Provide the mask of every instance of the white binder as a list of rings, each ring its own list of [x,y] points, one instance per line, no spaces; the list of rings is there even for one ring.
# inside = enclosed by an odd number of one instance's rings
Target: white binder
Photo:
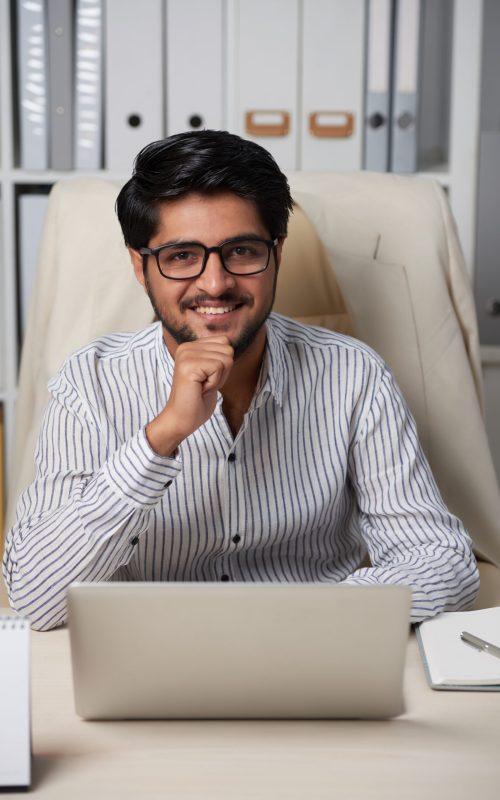
[[[0,616],[0,789],[15,789],[28,788],[31,780],[31,734],[30,711],[30,631],[29,622],[24,618]]]
[[[50,165],[53,169],[62,170],[73,169],[73,4],[72,0],[48,0],[48,27],[50,96],[50,135],[49,139]]]
[[[365,169],[383,172],[389,170],[391,118],[392,39],[393,33],[393,0],[368,0],[366,78],[364,158],[363,165]]]
[[[98,170],[102,164],[102,51],[103,17],[102,0],[77,0],[76,11],[75,48],[75,166],[76,170]]]
[[[48,200],[48,195],[42,194],[20,194],[18,202],[19,240],[19,259],[18,263],[19,275],[19,299],[21,330],[22,337],[24,334],[28,315],[31,293],[35,280],[38,258],[38,254],[42,231]]]
[[[290,170],[298,168],[298,107],[297,86],[299,66],[299,0],[255,0],[236,0],[228,36],[231,46],[231,57],[226,70],[236,78],[231,84],[231,95],[228,99],[234,115],[228,122],[230,129],[248,139],[256,141],[272,153],[281,168]]]
[[[366,8],[364,0],[308,0],[303,7],[303,21],[302,85],[301,89],[302,103],[301,121],[302,139],[300,168],[306,170],[359,170],[362,165],[363,117],[364,93],[364,39]]]
[[[452,39],[454,7],[454,0],[440,0],[436,3],[431,0],[423,0],[421,23],[421,35],[419,79],[418,160],[418,169],[435,169],[448,163],[449,147],[449,131],[451,84],[451,62],[453,50]]]
[[[166,27],[166,127],[168,136],[183,131],[207,128],[220,129],[225,127],[223,107],[223,68],[224,52],[223,31],[223,0],[167,0]]]
[[[395,20],[395,56],[392,106],[391,157],[391,171],[405,173],[415,172],[418,167],[418,129],[419,107],[419,73],[420,63],[422,7],[421,0],[397,0]]]
[[[131,173],[134,159],[141,148],[152,141],[163,137],[164,104],[162,42],[164,25],[162,0],[106,0],[105,72],[106,78],[105,149],[105,167],[109,170],[127,175]],[[186,58],[190,58],[190,35],[188,31],[185,38]]]
[[[48,122],[47,99],[47,37],[46,22],[43,3],[26,0],[17,0],[18,68],[18,76],[20,140],[20,167],[30,170],[45,170],[48,165]]]

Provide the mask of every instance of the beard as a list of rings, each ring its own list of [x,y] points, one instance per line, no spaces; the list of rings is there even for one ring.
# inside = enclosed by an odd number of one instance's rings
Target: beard
[[[144,273],[146,290],[157,319],[162,323],[163,329],[169,333],[177,344],[195,341],[199,338],[188,324],[182,324],[173,319],[168,313],[166,305],[162,306],[157,302],[153,292],[146,272]],[[275,272],[270,300],[259,316],[254,320],[246,324],[235,341],[230,341],[234,351],[234,358],[238,359],[246,352],[269,317],[274,303],[277,280],[277,269]],[[251,296],[243,295],[237,295],[231,292],[226,292],[216,299],[228,304],[240,304],[253,305],[253,300]],[[181,311],[194,304],[209,301],[213,299],[204,295],[198,295],[187,302],[181,303],[179,307]],[[208,323],[206,327],[209,332],[217,333],[217,325]]]

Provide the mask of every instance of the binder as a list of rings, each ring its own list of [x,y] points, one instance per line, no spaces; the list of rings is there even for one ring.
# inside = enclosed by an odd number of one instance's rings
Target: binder
[[[302,75],[299,91],[302,99],[301,122],[300,170],[360,170],[362,163],[365,46],[364,41],[366,14],[365,0],[311,0],[301,5],[302,53]]]
[[[250,2],[239,0],[234,5],[234,15],[228,36],[231,46],[232,58],[226,71],[235,77],[229,102],[234,112],[234,119],[229,120],[230,129],[244,137],[257,142],[270,151],[282,169],[291,170],[298,168],[299,122],[297,86],[299,58],[299,0],[254,0]]]
[[[440,0],[436,3],[431,0],[422,0],[421,35],[419,77],[419,101],[417,141],[418,150],[417,165],[419,170],[446,166],[448,161],[449,141],[451,81],[452,39],[454,5],[453,0]]]
[[[481,344],[498,347],[500,343],[500,278],[498,264],[500,241],[500,131],[488,130],[480,134],[477,206],[477,228],[474,282],[476,304]],[[496,397],[491,409],[491,420],[487,413],[487,419],[497,442],[498,438],[497,412],[493,409],[497,403]],[[498,374],[497,367],[490,374]]]
[[[162,43],[164,26],[162,0],[106,0],[105,13],[107,22],[105,40],[106,107],[105,116],[105,168],[128,176],[132,169],[134,158],[143,146],[163,137],[164,101]],[[192,31],[187,30],[183,36],[185,44],[185,59],[191,58],[190,36]]]
[[[403,173],[414,173],[418,166],[418,125],[419,103],[419,73],[421,42],[422,0],[397,0],[395,15],[395,40],[391,138],[391,171]]]
[[[449,124],[449,99],[451,88],[451,63],[453,15],[453,0],[396,0],[395,15],[394,67],[392,104],[391,153],[391,169],[396,172],[411,173],[419,169],[432,168],[446,163],[448,152]]]
[[[166,130],[168,135],[185,131],[205,128],[220,129],[225,127],[223,108],[223,0],[167,0],[166,13]],[[186,50],[187,39],[190,45]]]
[[[57,170],[68,170],[73,169],[73,0],[48,0],[48,24],[50,95],[50,167]]]
[[[103,17],[102,0],[77,0],[76,10],[75,49],[75,169],[80,170],[99,170],[102,162],[102,37]]]
[[[20,167],[30,170],[44,170],[48,166],[47,51],[47,31],[43,2],[34,3],[29,0],[17,0],[18,89],[19,99],[20,156]]]
[[[481,345],[500,347],[500,276],[499,263],[500,241],[500,129],[499,122],[500,100],[500,85],[498,78],[500,71],[500,50],[498,46],[498,34],[500,30],[500,4],[492,1],[485,3],[483,21],[480,115],[479,152],[477,190],[474,286]],[[484,375],[486,387],[486,420],[492,449],[496,457],[497,472],[500,479],[500,428],[498,422],[498,398],[500,391],[500,369],[495,365],[485,366]]]
[[[39,248],[48,200],[48,194],[21,194],[18,199],[19,241],[18,282],[19,294],[20,327],[21,336],[24,337],[28,315],[31,294],[36,274]]]
[[[394,4],[393,0],[368,0],[367,33],[366,85],[365,104],[365,128],[363,165],[365,169],[384,172],[389,170],[390,160],[391,102],[393,18]]]
[[[0,616],[0,789],[20,789],[29,787],[31,780],[30,689],[30,628],[27,618]]]

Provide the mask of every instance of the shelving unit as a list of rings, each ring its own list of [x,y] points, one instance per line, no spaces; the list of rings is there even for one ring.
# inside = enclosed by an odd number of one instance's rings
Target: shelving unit
[[[5,461],[8,473],[15,402],[18,364],[18,327],[16,263],[16,190],[25,186],[46,186],[79,173],[54,171],[32,172],[19,168],[15,162],[15,117],[13,103],[16,69],[13,61],[10,0],[0,0],[0,224],[3,232],[1,244],[0,269],[1,312],[0,333],[0,402],[4,408],[5,426]],[[452,46],[450,134],[448,163],[420,173],[438,180],[446,188],[457,223],[468,266],[472,276],[474,261],[477,175],[482,24],[482,0],[454,0]],[[232,34],[237,16],[237,0],[226,0],[224,7],[225,73],[223,92],[225,107],[224,113],[228,128],[245,135],[236,119],[237,70],[232,69],[237,54]],[[80,173],[115,180],[125,180],[129,175],[101,171]],[[304,11],[307,0],[298,0],[298,9]],[[299,77],[303,62],[299,59],[297,67]]]
[[[0,286],[2,321],[0,333],[0,401],[4,408],[5,453],[6,473],[10,462],[10,449],[16,391],[18,360],[17,325],[17,308],[15,218],[13,164],[13,129],[12,86],[12,54],[10,34],[10,7],[7,0],[2,0],[0,4],[0,154],[1,161],[0,168],[1,183],[0,192],[2,238],[0,260]]]

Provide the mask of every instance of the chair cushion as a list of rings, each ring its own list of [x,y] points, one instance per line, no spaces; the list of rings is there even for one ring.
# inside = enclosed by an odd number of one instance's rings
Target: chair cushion
[[[348,312],[327,252],[313,225],[299,204],[295,203],[290,219],[288,236],[284,244],[274,306],[275,311],[308,324],[317,325],[344,333],[354,335],[354,328],[352,318]]]

